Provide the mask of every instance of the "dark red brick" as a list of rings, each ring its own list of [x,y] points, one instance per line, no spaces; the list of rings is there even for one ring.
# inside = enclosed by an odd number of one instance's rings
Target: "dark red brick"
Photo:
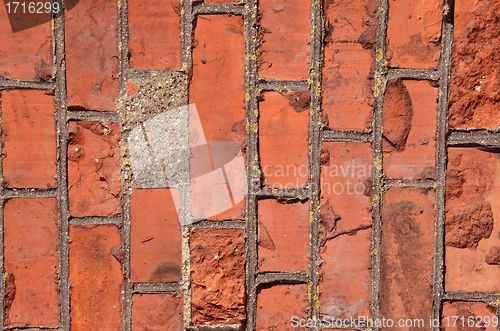
[[[262,200],[258,202],[258,215],[259,220],[258,233],[258,243],[259,271],[297,271],[306,270],[308,266],[309,238],[309,203],[282,204],[274,200]]]
[[[263,100],[259,105],[260,113],[259,142],[261,166],[266,184],[271,187],[288,188],[303,186],[307,183],[308,175],[308,122],[309,114],[308,109],[309,97],[307,93],[292,93],[284,95],[274,92],[263,93]]]
[[[88,225],[84,226],[71,226],[69,236],[70,241],[69,250],[69,275],[71,287],[70,299],[71,309],[71,330],[120,330],[121,320],[121,297],[120,292],[123,279],[121,272],[120,233],[118,227],[103,225]]]
[[[91,216],[110,216],[119,213],[121,209],[120,202],[120,192],[121,188],[120,177],[120,154],[119,149],[120,131],[117,123],[79,121],[69,123],[68,128],[69,133],[68,150],[68,182],[69,206],[71,215],[76,217]]]
[[[310,9],[311,5],[310,1],[300,0],[263,0],[259,2],[260,18],[260,32],[262,40],[259,49],[259,76],[266,79],[291,80],[307,79],[309,75],[310,39]]]
[[[2,118],[3,153],[4,157],[2,162],[6,186],[10,188],[51,188],[56,186],[56,144],[55,111],[53,98],[48,91],[20,90],[3,91],[1,96]]]
[[[148,0],[150,1],[130,0],[128,4],[129,41],[130,59],[130,64],[131,68],[164,70],[173,69],[177,69],[181,67],[180,46],[180,1],[164,0],[160,1]]]
[[[183,326],[182,315],[182,301],[179,295],[149,294],[136,294],[132,296],[132,330],[163,331],[175,331],[182,330]]]
[[[157,281],[172,282],[179,281],[181,276],[181,231],[178,217],[171,191],[167,189],[134,189],[130,197],[131,237],[131,280],[137,282]]]
[[[36,327],[57,328],[59,324],[58,261],[58,236],[56,200],[52,198],[28,199],[15,198],[6,202],[4,209],[4,255],[5,267],[4,274],[5,286],[4,309],[4,325],[9,328],[16,327]]]

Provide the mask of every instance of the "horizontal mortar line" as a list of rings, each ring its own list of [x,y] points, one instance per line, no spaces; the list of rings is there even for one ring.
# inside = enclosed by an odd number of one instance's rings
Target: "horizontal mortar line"
[[[307,283],[308,280],[307,273],[303,271],[299,271],[297,272],[261,272],[256,275],[256,287],[264,284],[300,284]]]
[[[240,324],[231,324],[227,325],[204,325],[196,326],[192,325],[185,328],[183,329],[186,331],[241,331],[242,329]]]
[[[242,220],[231,220],[215,221],[211,221],[203,220],[205,221],[200,221],[192,223],[190,226],[192,228],[202,228],[223,229],[244,229],[246,226],[246,221]]]
[[[324,142],[371,142],[372,138],[372,133],[368,131],[344,131],[330,130],[326,130],[321,132],[321,141]]]
[[[270,81],[266,80],[260,80],[258,83],[258,89],[261,91],[309,91],[309,84],[307,80],[274,80]]]
[[[307,187],[301,188],[288,188],[282,189],[265,187],[259,190],[255,195],[259,198],[265,198],[288,199],[292,199],[305,200],[310,198],[310,191]]]
[[[439,71],[434,69],[421,69],[393,68],[389,68],[387,74],[387,80],[394,79],[408,79],[427,80],[437,81],[440,77]]]
[[[465,292],[464,293],[458,292],[448,292],[443,295],[442,300],[445,301],[479,301],[489,303],[500,299],[500,293],[478,292],[469,293]]]
[[[105,112],[90,110],[67,110],[67,121],[73,120],[96,121],[105,121],[116,122],[119,120],[119,116],[117,112]]]
[[[193,7],[193,15],[214,14],[226,14],[239,15],[243,15],[244,9],[243,4],[233,3],[235,4],[228,3],[230,4],[195,4]]]
[[[132,283],[132,293],[142,294],[161,293],[180,293],[180,287],[179,283],[161,282],[142,282],[140,283]]]
[[[130,68],[126,70],[127,76],[127,78],[138,79],[149,79],[154,77],[157,76],[166,75],[164,74],[175,72],[175,73],[179,72],[183,72],[184,73],[186,71],[178,70],[156,70],[138,69]]]
[[[122,220],[122,216],[120,215],[116,215],[118,216],[102,217],[71,217],[68,222],[72,225],[114,225],[121,226],[123,222]]]
[[[56,197],[57,193],[57,189],[4,189],[3,193],[2,198],[6,199],[13,198],[52,198]]]
[[[46,82],[34,81],[16,80],[0,79],[0,89],[28,89],[47,90],[51,90],[55,89],[55,82]]]
[[[387,188],[394,187],[406,187],[427,188],[434,188],[436,184],[436,180],[432,179],[390,179],[384,178],[383,181],[383,186]]]
[[[449,134],[447,142],[448,146],[480,146],[496,148],[500,148],[500,132],[495,132],[487,130],[451,130]]]

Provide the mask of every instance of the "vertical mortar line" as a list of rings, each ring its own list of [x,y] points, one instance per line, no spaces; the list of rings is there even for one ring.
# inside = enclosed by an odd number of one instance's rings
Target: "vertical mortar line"
[[[53,25],[54,33],[56,75],[55,97],[57,137],[57,190],[59,237],[59,261],[58,265],[59,273],[60,307],[60,330],[69,330],[70,326],[70,306],[69,271],[68,243],[69,239],[69,219],[68,196],[67,171],[67,147],[68,143],[67,114],[66,72],[65,57],[64,16],[64,7],[63,0],[55,0],[63,10],[55,16]]]
[[[257,199],[256,194],[261,187],[259,161],[258,144],[258,130],[259,118],[257,78],[257,59],[258,37],[258,0],[247,0],[244,9],[245,53],[245,103],[247,142],[246,158],[247,184],[248,190],[246,202],[246,214],[247,214],[245,250],[246,278],[246,296],[247,300],[246,305],[247,319],[246,330],[250,331],[255,330],[256,324],[256,316],[257,294],[256,282],[257,264]]]
[[[382,206],[383,184],[383,168],[382,137],[383,127],[382,122],[383,100],[387,81],[386,52],[387,19],[388,15],[388,0],[378,0],[377,5],[376,49],[375,50],[375,68],[373,92],[374,94],[374,103],[372,123],[373,175],[372,189],[373,187],[372,200],[372,232],[371,236],[372,246],[371,252],[372,260],[372,295],[371,310],[372,318],[376,320],[380,319],[380,304],[379,300],[380,282],[381,248]]]
[[[0,160],[0,265],[1,269],[0,286],[0,328],[4,329],[3,328],[4,324],[4,305],[5,285],[4,254],[4,216],[3,214],[5,198],[4,191],[3,168],[2,162]],[[0,90],[0,134],[3,138],[2,121],[3,121],[2,110],[2,92],[5,90]],[[0,144],[0,155],[3,155],[3,140],[2,140]]]
[[[122,214],[121,225],[120,229],[122,258],[121,265],[123,280],[121,288],[121,327],[123,331],[131,330],[132,289],[130,278],[130,193],[125,168],[121,157],[120,168],[122,183],[121,196]],[[125,98],[127,91],[127,71],[129,67],[128,48],[128,0],[118,0],[117,3],[119,11],[118,19],[119,33],[118,45],[119,57],[119,78],[120,98]],[[124,155],[123,150],[127,148],[126,137],[121,137],[120,149],[121,149],[120,155]]]
[[[438,100],[438,108],[436,138],[436,174],[437,178],[436,182],[435,203],[435,242],[434,262],[433,307],[432,318],[439,321],[443,295],[444,295],[444,235],[446,179],[447,155],[448,110],[448,100],[450,76],[452,39],[453,33],[453,0],[445,0],[443,4],[443,15],[441,45],[441,56],[438,70],[440,75],[439,81]],[[434,329],[439,331],[439,327]]]
[[[322,77],[321,73],[323,57],[323,23],[322,0],[311,0],[311,48],[309,86],[311,98],[308,135],[309,139],[309,184],[310,206],[310,254],[308,291],[309,305],[309,317],[313,319],[319,319],[320,315],[319,287],[320,269],[321,262],[319,257],[320,197],[320,178],[321,126],[321,85]],[[314,326],[311,330],[317,330]]]
[[[181,240],[182,263],[181,276],[180,295],[183,300],[183,326],[186,330],[191,324],[191,304],[190,267],[190,250],[189,241],[191,228],[188,224],[191,219],[189,189],[189,183],[187,188],[182,187],[183,210],[179,218],[182,233]],[[193,17],[191,0],[180,0],[181,8],[181,37],[181,53],[182,69],[186,74],[189,77],[191,72],[192,64]],[[189,93],[189,78],[188,79],[186,94],[186,101],[189,103],[188,97]]]

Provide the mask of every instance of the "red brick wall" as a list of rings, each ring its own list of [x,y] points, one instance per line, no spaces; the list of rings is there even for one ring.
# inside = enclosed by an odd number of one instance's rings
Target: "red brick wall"
[[[500,151],[498,1],[440,0],[213,0],[111,1],[67,0],[63,14],[39,16],[30,27],[19,30],[15,24],[26,17],[7,13],[8,7],[0,4],[0,103],[1,119],[0,233],[2,265],[0,322],[2,329],[115,330],[314,330],[313,322],[363,318],[375,320],[422,319],[426,329],[459,329],[472,326],[492,330],[500,315]],[[340,326],[325,324],[316,329],[336,329]],[[345,325],[345,329],[366,327]]]

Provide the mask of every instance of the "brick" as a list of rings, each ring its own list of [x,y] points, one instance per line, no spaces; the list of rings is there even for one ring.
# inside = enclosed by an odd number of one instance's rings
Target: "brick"
[[[120,304],[121,306],[120,292],[122,283],[120,241],[120,233],[118,227],[105,225],[88,225],[84,226],[70,226],[69,265],[69,276],[71,287],[70,299],[71,309],[71,330],[119,330],[121,323]]]
[[[446,262],[445,285],[446,290],[455,292],[498,291],[500,287],[500,271],[499,267],[500,259],[500,222],[497,218],[500,213],[500,161],[498,154],[471,148],[451,148],[448,152],[448,163],[446,189],[446,215],[445,226]]]
[[[130,199],[131,235],[131,279],[135,282],[161,281],[166,282],[175,282],[180,280],[181,274],[181,231],[178,217],[171,191],[167,189],[133,189]]]
[[[375,39],[375,17],[376,1],[370,0],[347,0],[329,1],[325,0],[324,4],[327,23],[327,35],[325,39],[323,72],[322,106],[323,112],[327,115],[330,128],[341,130],[364,130],[370,127],[373,104],[372,85],[372,79],[374,63],[373,50]]]
[[[50,20],[45,17],[35,18],[32,22],[39,21],[39,23],[27,29],[17,30],[16,26],[12,26],[8,18],[6,6],[2,5],[0,8],[0,43],[2,46],[0,50],[0,76],[9,79],[38,80],[48,80],[52,78],[53,71],[51,51],[52,51],[51,30],[51,25]],[[16,24],[20,23],[19,20]]]
[[[7,200],[4,209],[4,258],[5,264],[4,277],[5,283],[4,312],[4,325],[9,328],[18,327],[36,327],[57,328],[59,324],[58,261],[58,236],[56,200],[52,198],[29,199],[21,198]]]
[[[105,122],[73,121],[68,124],[69,135],[68,146],[68,168],[69,204],[70,214],[75,217],[92,216],[110,216],[120,213],[120,194],[121,186],[120,181],[119,148],[120,132],[118,123]]]
[[[259,46],[258,70],[260,78],[268,79],[287,80],[294,80],[307,79],[309,75],[310,37],[310,19],[311,13],[310,9],[311,5],[310,1],[298,0],[264,0],[259,2],[260,18],[260,34],[261,42]]]
[[[455,4],[454,17],[454,37],[452,53],[449,111],[449,126],[456,128],[488,128],[493,129],[500,126],[500,119],[498,115],[498,102],[500,95],[500,91],[498,87],[498,78],[500,71],[498,64],[497,55],[500,51],[500,35],[495,27],[500,9],[500,3],[494,0],[478,1],[456,0]]]
[[[307,270],[308,266],[309,238],[309,203],[282,204],[274,200],[262,200],[258,202],[258,216],[259,220],[258,229],[258,245],[259,271],[300,271]]]
[[[455,302],[444,302],[441,320],[441,324],[442,330],[478,330],[495,331],[498,324],[498,319],[495,318],[495,308],[484,303],[480,302],[470,302],[459,301]]]
[[[181,68],[180,43],[180,1],[163,0],[161,1],[146,1],[134,0],[128,2],[129,45],[130,57],[130,64],[131,68],[164,70]]]
[[[242,230],[234,229],[196,229],[191,232],[190,239],[191,267],[192,313],[192,324],[241,324],[245,318],[245,306],[244,301],[245,285],[244,234]]]
[[[165,331],[177,331],[183,329],[182,312],[182,302],[179,295],[149,294],[136,294],[132,296],[132,330]]]
[[[384,96],[383,115],[383,135],[384,173],[389,178],[418,179],[435,178],[435,155],[437,115],[437,89],[433,87],[426,81],[409,81],[394,81],[389,83]]]
[[[324,143],[322,149],[320,216],[320,257],[323,262],[321,266],[320,291],[320,299],[321,313],[332,317],[341,319],[369,315],[371,274],[370,234],[371,216],[371,195],[370,191],[372,170],[371,149],[369,144],[361,143]]]
[[[291,93],[283,95],[275,92],[269,92],[262,95],[263,99],[259,106],[260,113],[259,134],[259,143],[261,166],[265,182],[269,187],[288,188],[303,186],[307,183],[308,175],[308,120],[309,114],[308,110],[309,98],[308,93]]]
[[[440,56],[440,44],[442,12],[442,0],[425,0],[421,1],[401,0],[389,0],[389,6],[387,36],[387,59],[391,67],[414,68],[432,68],[436,67]]]
[[[384,193],[382,215],[381,281],[380,288],[380,312],[383,317],[396,320],[400,318],[410,318],[430,320],[432,313],[432,292],[434,244],[434,191],[396,187],[390,189]]]
[[[90,110],[105,111],[113,111],[119,90],[118,71],[119,60],[118,37],[118,7],[116,2],[104,0],[79,0],[77,5],[65,13],[66,70],[67,96],[67,102],[69,107],[81,108]]]
[[[298,330],[307,330],[306,328],[296,327],[292,327],[292,317],[295,316],[299,319],[307,318],[307,309],[308,304],[307,297],[307,289],[305,285],[277,285],[272,287],[264,288],[259,290],[257,295],[256,328],[257,331],[272,330],[281,330],[285,331]]]
[[[4,157],[2,162],[5,182],[7,187],[12,188],[52,188],[56,186],[56,148],[55,111],[53,98],[50,91],[21,90],[2,91],[1,99],[2,113],[2,136],[4,145],[3,152]]]
[[[244,92],[244,45],[242,21],[241,17],[216,15],[208,16],[201,15],[197,17],[194,35],[193,64],[192,76],[189,87],[189,102],[196,105],[201,125],[207,144],[208,150],[215,151],[219,142],[239,148],[244,152],[246,144],[245,139]],[[244,219],[245,201],[237,202],[232,200],[233,206],[223,213],[210,217],[211,220]],[[196,159],[192,158],[191,166]]]

